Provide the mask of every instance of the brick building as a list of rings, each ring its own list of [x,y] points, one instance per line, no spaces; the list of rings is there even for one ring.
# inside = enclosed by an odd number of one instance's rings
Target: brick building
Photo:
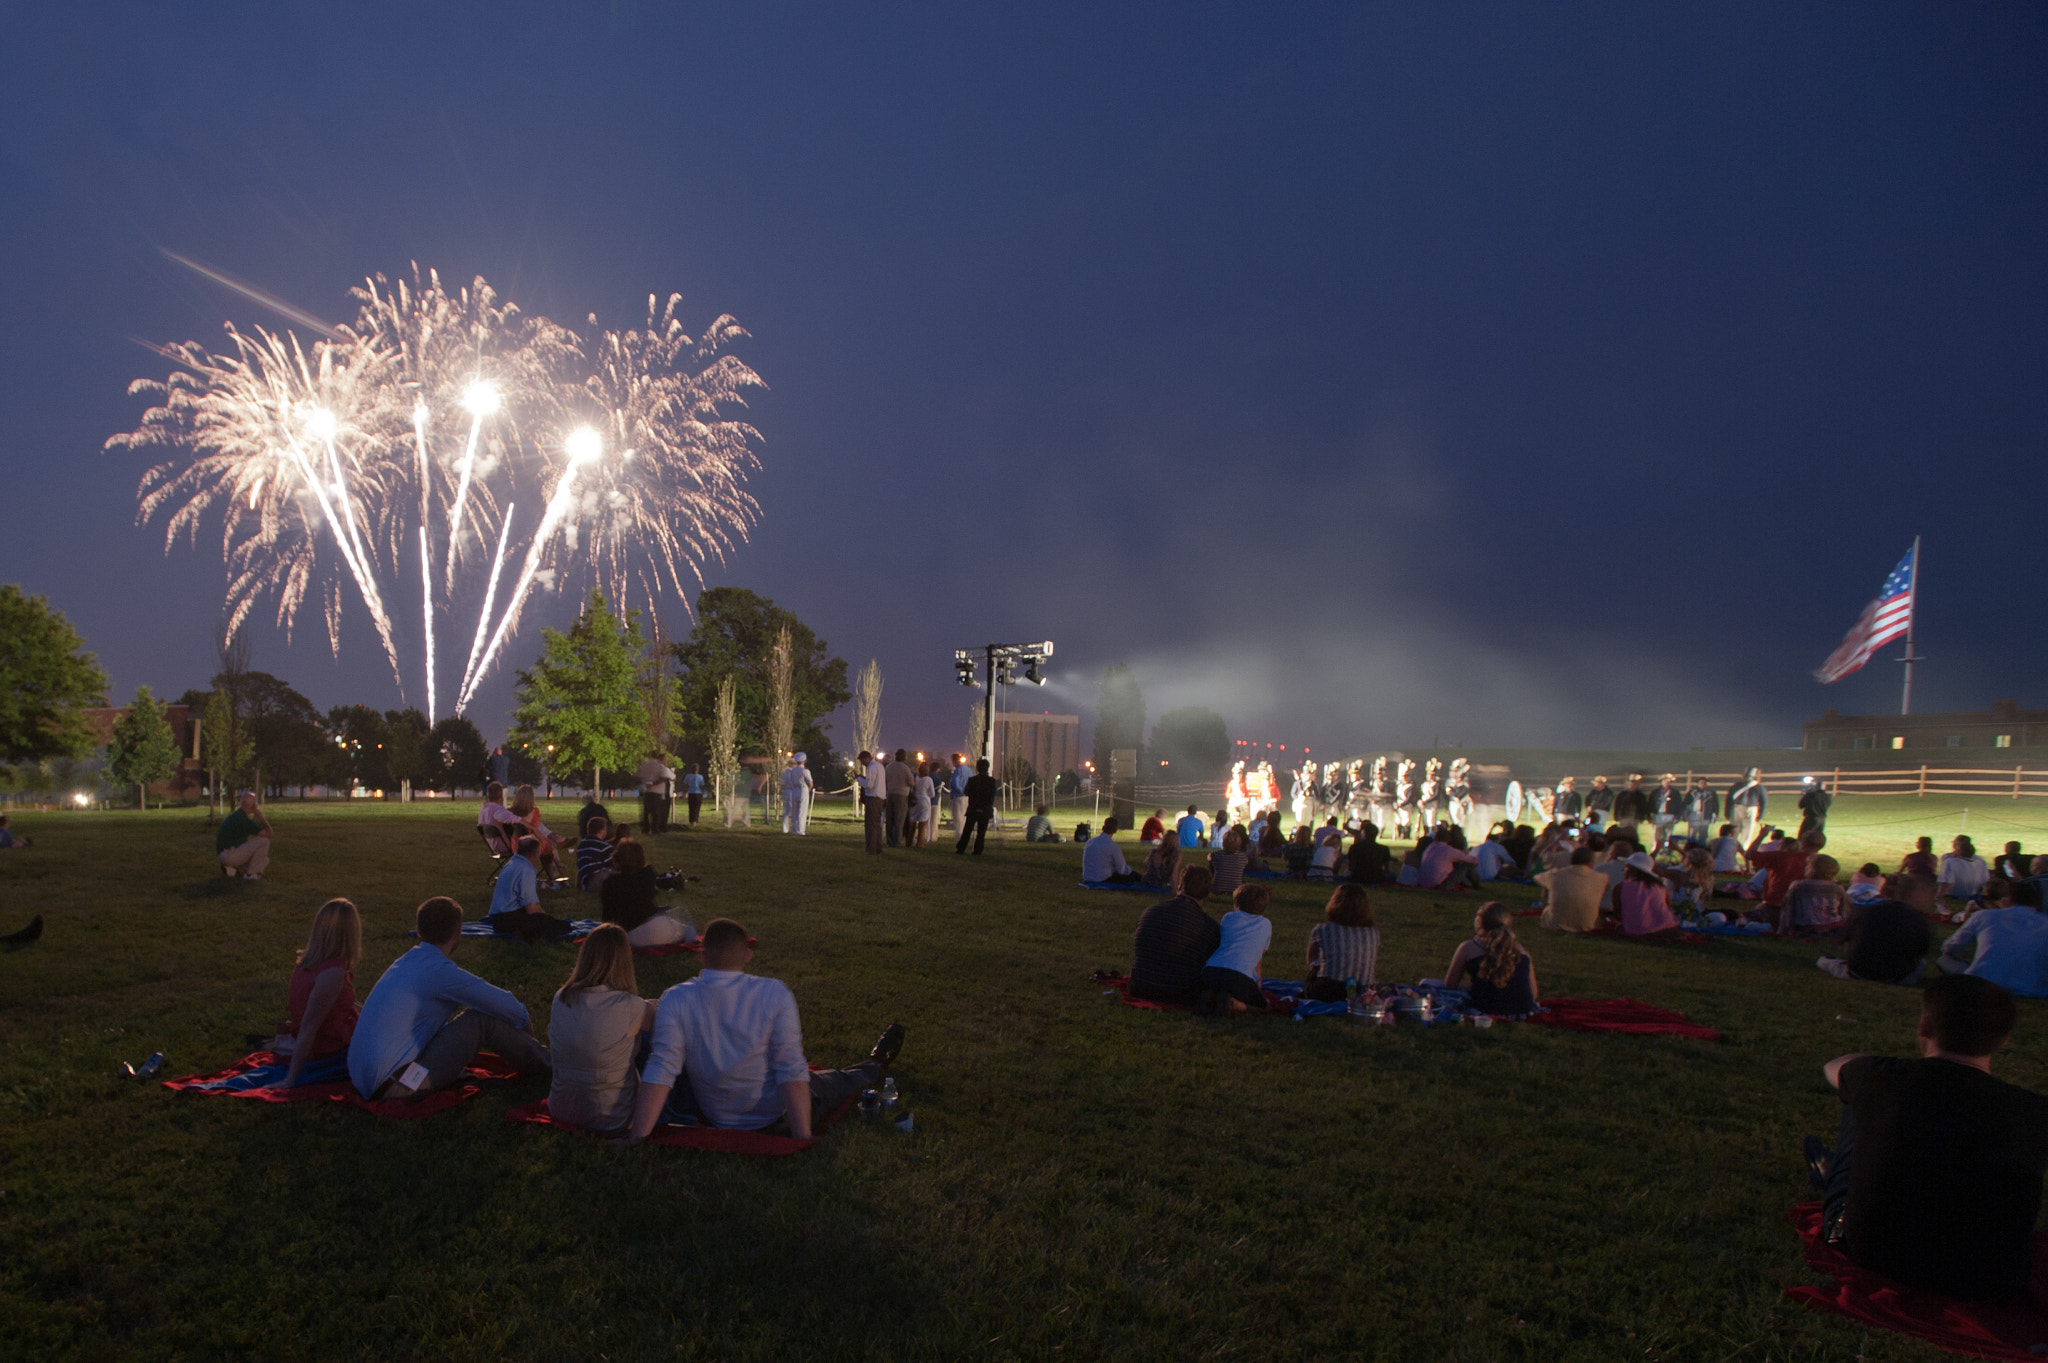
[[[1990,711],[1907,715],[1843,715],[1833,709],[1803,725],[1803,750],[1848,750],[2000,749],[2048,744],[2048,710],[2020,710],[2015,700],[1998,700]]]
[[[1078,741],[1079,718],[1075,715],[1011,713],[996,716],[994,755],[995,770],[1000,773],[1013,755],[1029,762],[1038,776],[1048,784],[1067,771],[1080,771],[1082,759]]]

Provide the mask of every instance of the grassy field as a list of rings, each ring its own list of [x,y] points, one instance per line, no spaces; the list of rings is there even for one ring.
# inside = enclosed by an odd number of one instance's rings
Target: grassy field
[[[17,815],[34,848],[0,855],[0,930],[46,913],[42,943],[0,956],[0,1358],[731,1359],[831,1358],[1922,1359],[1938,1354],[1786,1304],[1780,1290],[1806,1278],[1784,1212],[1805,1194],[1797,1138],[1835,1121],[1819,1062],[1846,1049],[1905,1050],[1918,1003],[1913,992],[1833,981],[1813,968],[1811,947],[1724,939],[1702,949],[1529,935],[1546,993],[1651,1000],[1723,1029],[1723,1043],[1565,1034],[1532,1027],[1364,1031],[1338,1020],[1217,1022],[1117,1007],[1086,980],[1090,968],[1122,964],[1144,896],[1078,891],[1076,848],[1007,845],[976,861],[939,850],[865,858],[849,822],[829,821],[810,839],[707,829],[658,839],[656,859],[694,871],[690,912],[737,916],[762,940],[755,968],[792,984],[814,1064],[857,1059],[890,1019],[909,1028],[898,1072],[917,1134],[850,1119],[807,1155],[766,1162],[649,1146],[630,1151],[502,1121],[504,1109],[545,1092],[529,1081],[420,1122],[382,1122],[358,1111],[182,1097],[121,1077],[117,1065],[163,1048],[176,1074],[224,1066],[281,1018],[291,956],[322,897],[347,893],[367,918],[360,994],[401,950],[414,904],[442,891],[481,911],[485,864],[464,806],[295,807],[276,805],[277,858],[263,883],[239,888],[211,876],[211,836],[199,813]],[[1473,896],[1377,893],[1384,979],[1438,975],[1469,923]],[[1843,858],[1895,861],[1914,833],[1952,834],[1959,803],[1844,799],[1832,827]],[[466,943],[457,961],[521,995],[542,1025],[573,948]],[[1321,895],[1280,885],[1269,974],[1294,977]],[[2048,1017],[2029,1001],[2002,1076],[2048,1088]],[[2048,837],[2009,803],[1968,815],[1981,847]],[[691,957],[641,961],[647,995],[695,971]]]

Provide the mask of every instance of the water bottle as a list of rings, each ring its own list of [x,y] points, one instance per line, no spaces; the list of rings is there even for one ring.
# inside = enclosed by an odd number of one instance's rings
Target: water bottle
[[[1347,977],[1344,984],[1345,999],[1347,1012],[1354,1013],[1359,1012],[1359,994],[1356,977]]]
[[[881,1088],[881,1104],[884,1112],[894,1112],[899,1102],[899,1095],[896,1083],[893,1077],[886,1077]]]

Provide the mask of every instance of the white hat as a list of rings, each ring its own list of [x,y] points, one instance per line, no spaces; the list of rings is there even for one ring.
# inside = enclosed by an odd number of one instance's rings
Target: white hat
[[[1658,874],[1654,863],[1649,854],[1640,851],[1633,854],[1627,859],[1625,864],[1630,868],[1656,878]]]
[[[801,765],[807,763],[807,754],[801,751],[794,754],[793,759],[796,764]]]

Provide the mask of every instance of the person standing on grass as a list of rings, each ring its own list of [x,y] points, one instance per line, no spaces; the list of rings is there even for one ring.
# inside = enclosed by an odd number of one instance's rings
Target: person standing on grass
[[[913,848],[922,848],[926,844],[929,827],[932,822],[935,799],[935,787],[930,775],[928,763],[920,762],[916,768],[910,798],[910,805],[906,828],[906,844]],[[1045,831],[1050,832],[1049,819]]]
[[[899,748],[884,769],[884,788],[887,800],[887,846],[894,848],[904,843],[911,794],[915,780],[914,773],[906,761],[907,750]]]
[[[1580,818],[1584,811],[1584,798],[1577,790],[1574,777],[1567,775],[1560,779],[1554,793],[1550,820],[1560,824]]]
[[[649,835],[666,832],[673,801],[672,792],[676,774],[667,764],[659,751],[650,751],[647,757],[636,769],[635,776],[638,786],[642,814],[641,831]]]
[[[488,760],[487,768],[489,781],[503,787],[509,785],[509,758],[502,743],[496,747]]]
[[[1585,812],[1589,820],[1596,820],[1603,824],[1612,822],[1615,805],[1615,792],[1609,787],[1608,778],[1603,774],[1594,776],[1592,785],[1585,798]]]
[[[1649,795],[1650,820],[1654,833],[1653,853],[1662,852],[1671,840],[1673,829],[1684,809],[1686,795],[1674,786],[1675,777],[1667,772],[1661,779],[1658,788]]]
[[[1125,885],[1138,883],[1142,876],[1130,869],[1114,836],[1119,827],[1114,816],[1103,819],[1101,832],[1084,845],[1082,857],[1082,878],[1085,883]],[[960,850],[964,850],[966,835],[963,831]],[[976,817],[970,810],[970,823]]]
[[[1510,1020],[1524,1019],[1537,1011],[1539,997],[1532,958],[1511,928],[1512,913],[1504,904],[1496,901],[1482,905],[1474,918],[1474,936],[1456,949],[1444,975],[1445,988],[1458,989],[1469,972],[1468,1005],[1479,1012]]]
[[[1219,926],[1220,941],[1202,969],[1196,1012],[1206,1016],[1229,1016],[1255,1009],[1264,1011],[1267,1005],[1260,985],[1262,959],[1271,942],[1272,925],[1266,914],[1272,891],[1264,884],[1244,884],[1235,891],[1232,910],[1225,914]]]
[[[304,1082],[321,1082],[345,1076],[347,1051],[360,1014],[351,971],[361,958],[361,920],[355,905],[345,898],[334,898],[317,910],[306,946],[300,950],[289,987],[287,1032],[293,1039],[291,1059],[282,1086],[290,1089]]]
[[[1990,980],[1968,975],[1943,975],[1923,990],[1915,1060],[1850,1053],[1826,1062],[1822,1075],[1841,1095],[1841,1117],[1833,1150],[1818,1136],[1806,1136],[1803,1151],[1815,1191],[1823,1195],[1823,1235],[1857,1264],[1905,1286],[1972,1301],[2009,1301],[2024,1295],[2032,1272],[2032,1241],[2048,1164],[2048,1098],[1993,1078],[1990,1063],[2014,1030],[2016,1011],[2010,995]]]
[[[1211,874],[1205,866],[1189,866],[1182,872],[1180,892],[1172,898],[1152,905],[1140,916],[1132,943],[1132,963],[1125,988],[1130,997],[1166,1004],[1192,1007],[1198,1000],[1202,970],[1220,942],[1220,928],[1199,903],[1211,893]]]
[[[1324,921],[1312,927],[1307,946],[1307,976],[1302,997],[1322,1002],[1344,1002],[1347,980],[1362,988],[1374,985],[1379,938],[1367,892],[1361,884],[1338,885],[1325,906]]]
[[[783,1121],[791,1138],[810,1140],[818,1120],[833,1113],[846,1099],[877,1083],[899,1053],[905,1033],[901,1024],[889,1024],[863,1063],[835,1071],[812,1071],[806,1061],[797,1006],[789,988],[779,980],[744,973],[755,952],[744,927],[722,917],[706,925],[701,972],[664,992],[656,1008],[649,1056],[641,1075],[627,1144],[642,1142],[660,1121],[694,1119],[718,1129],[763,1130]]]
[[[864,820],[865,850],[867,854],[880,854],[883,849],[883,824],[887,813],[886,773],[883,765],[875,754],[863,749],[858,759],[862,769],[858,779],[862,794],[862,805]]]
[[[1803,777],[1803,789],[1797,805],[1802,817],[1798,832],[1802,836],[1809,832],[1823,831],[1832,801],[1832,795],[1811,775]]]
[[[1711,828],[1720,811],[1718,795],[1707,785],[1704,777],[1695,776],[1685,800],[1683,815],[1692,841],[1705,845],[1708,841]]]
[[[952,804],[955,831],[965,831],[968,803],[967,786],[974,773],[961,753],[951,754],[953,766],[947,782],[947,787]]]
[[[237,809],[226,816],[217,829],[216,840],[217,861],[229,875],[247,881],[260,881],[269,861],[273,834],[272,826],[260,809],[255,791],[243,790],[240,795]]]
[[[782,832],[805,837],[815,783],[807,765],[807,753],[797,752],[790,756],[780,777],[780,785],[782,800]]]
[[[696,764],[691,764],[682,780],[682,787],[686,798],[688,826],[694,827],[698,826],[700,812],[706,789],[706,781]]]
[[[1767,811],[1768,795],[1764,787],[1759,768],[1750,767],[1742,779],[1732,786],[1726,800],[1726,811],[1736,830],[1735,835],[1740,843],[1747,845],[1753,841]]]
[[[625,931],[613,923],[600,924],[581,944],[571,975],[552,999],[549,1040],[553,1079],[548,1099],[549,1116],[555,1121],[607,1136],[625,1135],[634,1113],[639,1080],[633,1064],[639,1040],[652,1029],[657,1004],[638,997],[632,945]]]
[[[956,846],[956,853],[966,853],[970,836],[973,840],[973,855],[982,855],[985,836],[993,817],[998,788],[997,782],[989,773],[989,759],[976,759],[975,772],[966,783],[966,812]],[[1105,833],[1114,828],[1114,819],[1104,822]],[[1084,867],[1087,859],[1084,853]]]
[[[439,895],[422,903],[415,913],[420,942],[389,966],[364,1002],[349,1049],[349,1077],[362,1098],[372,1100],[415,1097],[447,1086],[458,1078],[480,1051],[490,1050],[520,1073],[549,1073],[549,1051],[532,1037],[528,1012],[515,996],[455,966],[451,958],[461,943],[462,909],[453,899]]]
[[[538,839],[527,836],[519,839],[513,856],[508,858],[498,874],[486,920],[494,932],[516,936],[523,940],[551,940],[567,935],[572,929],[570,922],[545,914],[538,901],[538,865],[542,847]]]

